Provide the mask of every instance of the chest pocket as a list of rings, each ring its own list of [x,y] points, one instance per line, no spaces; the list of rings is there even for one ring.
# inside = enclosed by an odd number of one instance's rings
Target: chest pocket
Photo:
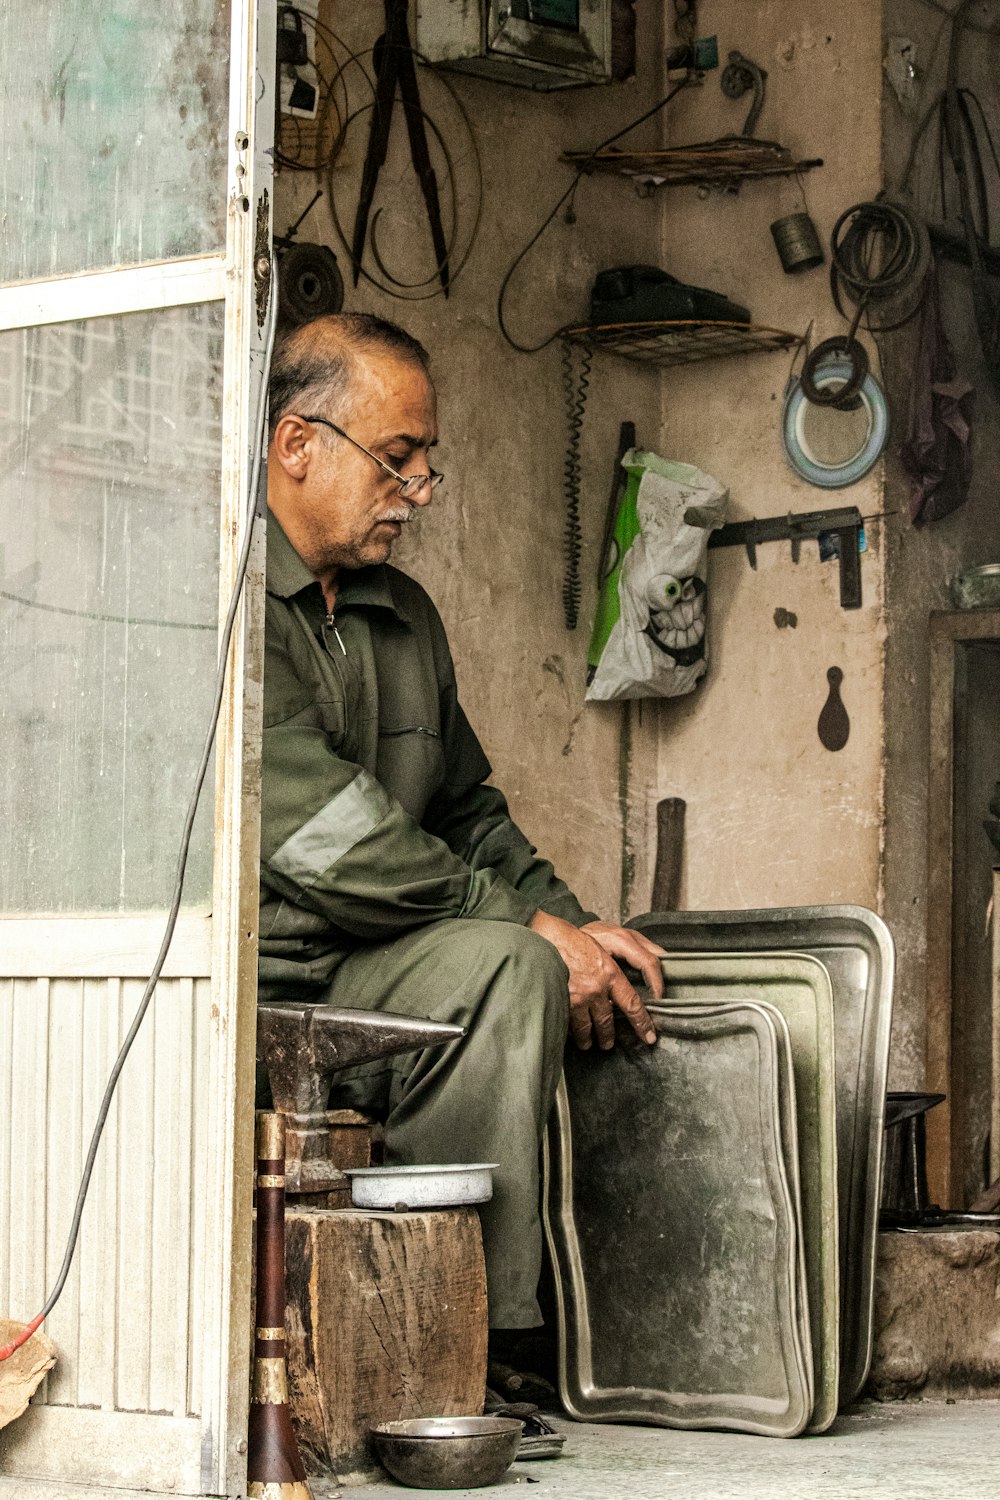
[[[299,724],[320,728],[330,737],[335,749],[339,751],[345,734],[346,717],[343,682],[325,655],[321,644],[312,634],[308,623],[297,604],[287,605],[268,596],[266,607],[264,683],[264,728]]]
[[[339,752],[345,733],[345,714],[343,700],[317,699],[314,692],[294,679],[281,680],[276,673],[269,680],[265,669],[264,714],[264,729],[301,724],[322,729],[330,738],[334,749]]]
[[[445,778],[445,755],[440,731],[431,725],[412,724],[397,727],[379,726],[378,779],[416,821],[421,821],[431,799],[443,786]]]

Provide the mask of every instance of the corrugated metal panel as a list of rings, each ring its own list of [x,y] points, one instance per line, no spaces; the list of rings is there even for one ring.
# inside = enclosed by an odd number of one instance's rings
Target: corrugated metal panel
[[[197,1413],[197,1372],[203,1353],[197,1316],[204,1270],[204,1214],[197,1221],[192,1205],[204,1180],[205,1127],[196,1123],[208,1093],[210,986],[205,977],[164,980],[127,1064],[103,1139],[84,1216],[80,1247],[64,1293],[46,1327],[61,1356],[41,1399],[53,1405],[184,1416]],[[0,1045],[13,1065],[0,1071],[0,1201],[10,1205],[0,1229],[0,1307],[25,1319],[36,1311],[58,1271],[90,1131],[115,1053],[138,1005],[143,983],[139,979],[0,979]]]

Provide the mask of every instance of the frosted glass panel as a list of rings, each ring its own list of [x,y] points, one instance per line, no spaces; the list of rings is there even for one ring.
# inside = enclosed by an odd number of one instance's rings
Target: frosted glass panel
[[[229,42],[228,7],[220,0],[177,0],[172,5],[143,0],[9,0],[3,9],[3,47],[0,53],[0,280],[4,283],[221,250],[225,235]]]
[[[0,913],[144,910],[166,905],[172,885],[177,843],[211,701],[216,651],[221,428],[222,304],[214,304],[0,334],[0,672]],[[212,782],[210,776],[189,868],[186,902],[206,905],[211,885]]]

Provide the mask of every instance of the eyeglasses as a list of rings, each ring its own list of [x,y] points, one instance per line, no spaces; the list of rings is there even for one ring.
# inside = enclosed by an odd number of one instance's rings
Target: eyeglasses
[[[443,481],[444,475],[432,469],[427,474],[417,474],[407,477],[400,474],[376,455],[353,438],[335,423],[318,415],[303,416],[303,420],[328,427],[369,457],[386,473],[399,483],[399,496],[405,499],[415,498],[427,486],[432,491]]]

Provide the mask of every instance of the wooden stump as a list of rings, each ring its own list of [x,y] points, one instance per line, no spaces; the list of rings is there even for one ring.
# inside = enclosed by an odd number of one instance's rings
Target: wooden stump
[[[1000,1232],[964,1228],[953,1232],[929,1230],[906,1233],[880,1232],[875,1293],[875,1342],[868,1393],[880,1400],[923,1399],[928,1401],[995,1399],[1000,1385]]]
[[[400,1213],[295,1209],[289,1205],[286,1221],[286,1322],[291,1403],[303,1452],[344,1483],[378,1468],[368,1448],[368,1430],[381,1422],[416,1416],[480,1414],[484,1402],[487,1358],[487,1296],[480,1224],[475,1209]]]

